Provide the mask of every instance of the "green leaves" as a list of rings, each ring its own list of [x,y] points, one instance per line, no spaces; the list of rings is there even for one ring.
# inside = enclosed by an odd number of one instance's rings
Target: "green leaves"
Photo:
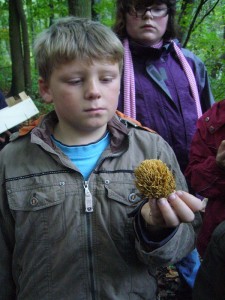
[[[217,101],[225,97],[225,17],[225,5],[221,2],[225,0],[177,0],[177,21],[181,28],[181,34],[180,41],[189,49],[199,56],[206,65],[210,79],[214,96]],[[68,0],[23,0],[24,8],[27,19],[30,43],[32,45],[35,36],[44,29],[49,26],[54,18],[62,17],[68,15]],[[0,68],[1,72],[0,81],[0,87],[5,91],[9,90],[12,77],[11,72],[10,47],[9,42],[8,13],[8,0],[0,0],[0,9],[1,13],[0,24],[0,47],[1,51],[0,62]],[[92,4],[92,16],[104,24],[110,27],[114,24],[115,14],[115,0],[90,0]],[[35,98],[37,96],[37,87],[33,79],[32,90]],[[37,71],[32,60],[32,78],[36,77]],[[31,49],[31,59],[33,57]]]
[[[187,1],[182,1],[178,1],[178,20],[182,27],[182,43],[188,42],[185,46],[199,56],[205,64],[207,68],[214,96],[217,101],[225,98],[225,90],[224,88],[225,78],[225,21],[224,17],[225,13],[225,6],[223,5],[221,0],[196,0],[185,6],[185,13],[182,9],[184,6],[184,2],[187,4]],[[191,24],[194,26],[190,29]],[[186,39],[189,34],[188,41]]]

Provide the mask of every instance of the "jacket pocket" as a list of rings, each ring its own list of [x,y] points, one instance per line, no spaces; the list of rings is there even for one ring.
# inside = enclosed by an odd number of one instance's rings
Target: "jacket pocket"
[[[65,182],[60,182],[58,183],[49,185],[45,184],[39,184],[31,187],[11,188],[7,189],[8,199],[9,206],[13,215],[15,222],[16,237],[20,240],[30,239],[37,242],[42,241],[48,241],[53,242],[62,238],[65,233],[65,218],[64,211],[65,189]]]
[[[121,183],[115,182],[105,183],[105,187],[107,192],[108,199],[109,198],[114,201],[118,204],[124,205],[126,207],[131,209],[131,210],[135,208],[142,200],[141,196],[137,189],[134,187],[134,183],[133,182],[129,183],[125,183],[122,181]]]
[[[105,186],[106,190],[107,198],[109,203],[110,209],[108,221],[111,236],[120,253],[126,261],[133,260],[136,254],[135,251],[135,234],[133,226],[133,218],[128,216],[142,201],[141,197],[139,195],[137,190],[134,186],[133,181],[129,183],[121,180],[121,183],[117,183],[113,182]]]

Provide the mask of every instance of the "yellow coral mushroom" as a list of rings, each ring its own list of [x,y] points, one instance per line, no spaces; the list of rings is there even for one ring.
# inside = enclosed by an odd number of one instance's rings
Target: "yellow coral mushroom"
[[[156,159],[146,160],[142,161],[140,165],[134,170],[135,178],[136,176],[135,184],[137,188],[143,196],[154,199],[165,198],[176,189],[176,185],[175,180],[173,175],[165,163],[160,160]]]

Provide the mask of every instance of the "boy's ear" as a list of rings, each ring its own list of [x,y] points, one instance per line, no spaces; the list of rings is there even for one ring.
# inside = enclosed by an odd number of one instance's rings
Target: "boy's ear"
[[[39,92],[45,103],[52,103],[53,101],[49,86],[49,85],[41,76],[38,81],[39,88]]]

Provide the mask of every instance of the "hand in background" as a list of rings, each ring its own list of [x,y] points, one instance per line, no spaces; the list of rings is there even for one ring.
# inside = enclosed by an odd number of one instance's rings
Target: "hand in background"
[[[223,140],[220,145],[217,152],[216,158],[216,162],[218,166],[224,169],[225,169],[225,140]]]
[[[7,131],[3,133],[0,135],[0,143],[4,143],[7,142],[8,139],[11,134],[11,132],[9,131]]]

